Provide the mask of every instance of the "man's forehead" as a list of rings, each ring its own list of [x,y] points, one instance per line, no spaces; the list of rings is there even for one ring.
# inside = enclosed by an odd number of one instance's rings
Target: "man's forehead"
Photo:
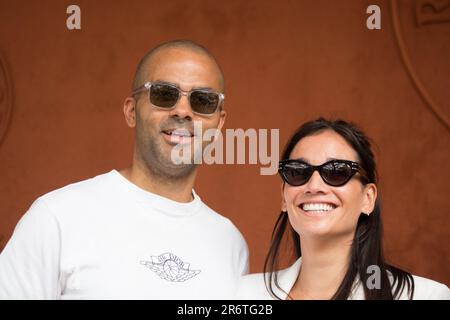
[[[170,48],[172,49],[164,49],[156,53],[145,66],[146,77],[148,81],[163,81],[177,84],[181,86],[198,87],[213,88],[217,90],[221,90],[220,70],[213,59],[205,54],[186,49],[183,50]]]

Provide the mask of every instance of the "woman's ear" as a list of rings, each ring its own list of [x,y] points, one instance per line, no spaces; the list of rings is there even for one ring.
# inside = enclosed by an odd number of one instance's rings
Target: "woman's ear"
[[[285,184],[283,181],[281,184],[281,211],[287,211],[287,207],[284,195],[284,188]]]
[[[368,183],[364,188],[364,197],[362,205],[362,209],[361,211],[363,214],[370,215],[374,209],[376,200],[377,198],[377,188],[375,184],[371,183]]]

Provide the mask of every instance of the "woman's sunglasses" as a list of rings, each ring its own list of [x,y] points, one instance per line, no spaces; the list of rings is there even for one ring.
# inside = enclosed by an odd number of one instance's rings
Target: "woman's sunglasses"
[[[332,160],[318,166],[314,166],[300,160],[289,159],[279,161],[279,167],[278,171],[284,181],[290,185],[295,186],[300,186],[306,184],[317,169],[324,182],[331,186],[335,186],[335,187],[344,185],[357,173],[359,173],[363,179],[367,181],[364,171],[358,163],[346,160]]]
[[[193,112],[202,115],[212,115],[218,108],[222,104],[225,97],[224,94],[205,89],[194,89],[190,91],[183,91],[175,85],[167,83],[156,83],[146,82],[146,83],[134,90],[132,94],[133,96],[137,93],[143,90],[148,90],[150,102],[155,106],[164,109],[173,109],[180,98],[183,94],[188,97]]]

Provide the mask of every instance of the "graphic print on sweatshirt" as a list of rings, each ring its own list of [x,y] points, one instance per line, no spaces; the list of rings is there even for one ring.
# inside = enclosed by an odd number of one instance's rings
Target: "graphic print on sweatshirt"
[[[189,270],[190,264],[182,261],[179,257],[174,254],[166,252],[158,256],[151,256],[149,261],[143,260],[139,262],[144,265],[154,272],[160,277],[168,281],[175,282],[183,282],[199,274],[202,270]]]

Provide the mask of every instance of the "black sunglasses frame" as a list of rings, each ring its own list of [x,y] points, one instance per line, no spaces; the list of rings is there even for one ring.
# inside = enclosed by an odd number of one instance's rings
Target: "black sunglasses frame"
[[[225,97],[223,93],[205,89],[193,89],[189,91],[185,91],[180,88],[174,84],[163,82],[157,82],[153,83],[147,82],[141,86],[132,91],[132,97],[136,98],[135,96],[140,92],[147,89],[149,96],[149,100],[152,105],[160,109],[166,110],[170,110],[174,109],[179,100],[183,95],[187,96],[193,112],[199,115],[204,116],[212,116],[223,104]],[[172,106],[168,107],[159,106],[152,103],[151,98],[151,90],[152,86],[156,86],[157,85],[163,85],[178,90],[178,97]],[[195,111],[191,103],[190,97],[193,92],[197,92],[208,93],[217,95],[218,101],[216,107],[213,112],[209,113],[203,113]]]
[[[300,186],[306,184],[311,178],[315,171],[318,171],[323,181],[327,184],[331,186],[337,187],[345,185],[356,173],[360,174],[362,179],[366,182],[368,182],[366,175],[364,170],[359,163],[352,161],[348,160],[344,160],[334,159],[317,166],[311,165],[302,160],[294,159],[287,159],[279,161],[279,165],[278,172],[282,178],[284,182],[292,186]],[[334,163],[348,165],[351,170],[349,175],[344,182],[335,184],[329,182],[324,175],[323,168],[330,164],[336,164]],[[285,170],[286,166],[293,163],[297,164],[301,164],[306,166],[305,170],[308,170],[308,175],[304,182],[300,184],[292,184],[288,181],[289,179],[286,174]]]

